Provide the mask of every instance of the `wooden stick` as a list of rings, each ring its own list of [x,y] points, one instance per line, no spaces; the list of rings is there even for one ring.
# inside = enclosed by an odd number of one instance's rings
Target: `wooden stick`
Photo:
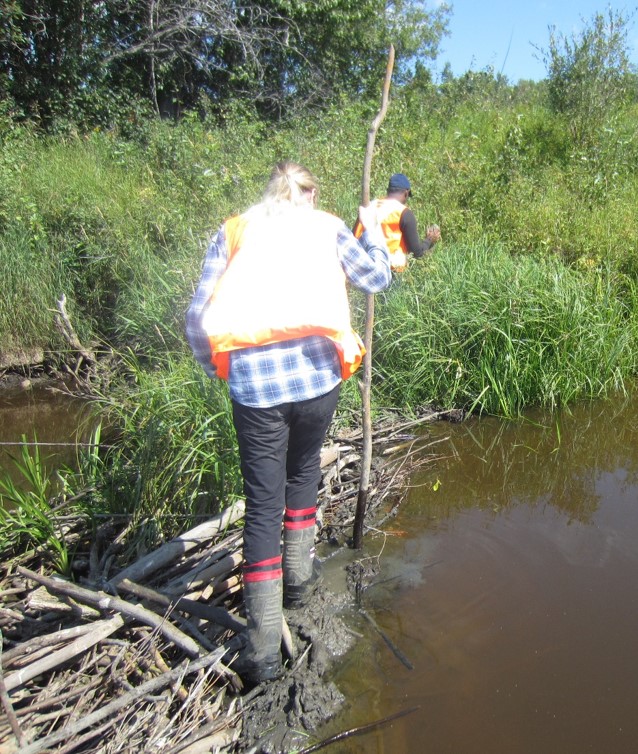
[[[19,747],[23,747],[26,743],[26,739],[22,730],[8,694],[8,689],[4,678],[2,666],[2,658],[3,638],[0,630],[0,702],[4,710],[12,732],[17,742]]]
[[[370,127],[368,134],[364,163],[362,182],[362,205],[367,206],[370,201],[370,190],[371,168],[373,153],[377,132],[385,116],[389,102],[389,91],[394,63],[395,51],[393,45],[390,45],[386,70],[382,93],[382,100],[381,107]]]
[[[60,630],[56,632],[35,637],[20,644],[5,652],[3,655],[4,662],[6,666],[12,664],[14,660],[21,659],[37,652],[44,651],[50,654],[52,645],[65,643],[92,631],[95,623],[88,623],[82,625]]]
[[[219,663],[225,654],[236,646],[237,642],[232,640],[226,644],[201,658],[177,667],[173,670],[144,683],[90,714],[86,715],[60,730],[41,739],[21,749],[21,754],[38,754],[49,749],[56,744],[69,739],[84,730],[99,723],[148,695],[154,694],[181,679],[184,675],[196,672]]]
[[[77,352],[87,365],[95,364],[96,360],[95,354],[83,347],[71,323],[66,308],[66,296],[63,292],[57,302],[57,313],[55,317],[55,324],[72,349]],[[81,362],[76,366],[76,372],[81,364]]]
[[[117,574],[109,582],[115,586],[126,577],[132,581],[140,581],[164,567],[178,560],[183,554],[200,545],[205,541],[217,535],[244,516],[245,508],[245,501],[237,501],[219,516],[196,527],[188,532],[180,535],[134,563]]]
[[[197,657],[202,653],[201,648],[196,642],[174,626],[164,618],[138,605],[134,605],[119,598],[100,591],[93,591],[68,582],[47,577],[37,574],[19,565],[16,572],[39,583],[45,584],[46,588],[54,592],[65,594],[76,600],[96,606],[101,610],[113,610],[154,628],[161,632],[163,636],[181,649],[191,657]]]
[[[404,666],[410,670],[413,670],[413,665],[405,655],[381,628],[367,611],[361,608],[360,612],[370,623],[380,636],[395,656],[402,662]]]
[[[6,676],[5,681],[6,690],[10,691],[23,685],[28,681],[59,666],[94,646],[120,628],[124,622],[122,617],[118,615],[110,619],[96,622],[90,634],[78,638],[66,646],[36,661],[25,667]]]
[[[243,559],[242,552],[238,551],[220,558],[210,565],[193,569],[186,574],[172,581],[167,585],[167,589],[176,594],[182,593],[186,591],[193,591],[196,587],[216,581],[219,577],[227,575],[241,564]]]
[[[420,707],[416,706],[390,715],[382,719],[351,729],[342,732],[332,736],[318,743],[302,749],[298,754],[310,754],[319,750],[333,743],[343,740],[350,737],[364,734],[420,709]]]
[[[154,590],[135,583],[127,578],[120,583],[118,587],[143,599],[152,601],[164,607],[169,607],[178,611],[187,613],[196,617],[207,620],[236,632],[241,632],[245,630],[246,620],[231,614],[225,609],[201,603],[185,598],[173,598]]]
[[[364,344],[366,351],[363,361],[363,382],[360,387],[362,400],[363,447],[361,475],[353,531],[353,548],[362,549],[363,529],[368,493],[372,455],[372,429],[370,399],[371,381],[372,338],[374,319],[374,294],[366,294],[366,320],[364,338]],[[383,90],[381,107],[369,129],[364,164],[362,184],[362,203],[365,207],[370,201],[370,180],[372,159],[377,131],[386,114],[389,101],[389,92],[394,62],[394,46],[390,45]]]

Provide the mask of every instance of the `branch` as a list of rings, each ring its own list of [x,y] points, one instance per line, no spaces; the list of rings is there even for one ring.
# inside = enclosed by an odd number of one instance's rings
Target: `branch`
[[[363,381],[361,385],[362,407],[363,443],[361,474],[353,534],[353,547],[359,550],[362,546],[364,517],[367,501],[372,455],[372,429],[370,399],[372,377],[371,373],[372,341],[374,318],[374,294],[366,294],[366,317],[364,337],[364,344],[366,351],[363,361]],[[368,205],[370,200],[370,178],[372,158],[377,131],[386,114],[389,98],[389,92],[394,62],[395,47],[391,44],[389,52],[382,94],[381,108],[374,119],[369,130],[365,155],[362,184],[362,205]]]
[[[133,581],[140,581],[164,567],[178,560],[182,555],[223,531],[243,517],[245,510],[245,501],[237,501],[218,516],[173,539],[121,571],[110,580],[110,584],[116,587],[124,578]]]
[[[23,668],[8,675],[5,679],[6,690],[10,691],[23,685],[28,681],[65,663],[89,649],[122,627],[124,621],[122,617],[118,615],[111,618],[91,624],[91,634],[80,637],[68,645],[38,660]]]
[[[138,605],[134,605],[104,592],[96,592],[65,581],[58,580],[37,574],[19,565],[16,571],[26,577],[43,585],[52,592],[64,594],[80,602],[94,606],[102,610],[114,610],[158,630],[166,638],[192,657],[198,657],[201,653],[201,648],[197,643],[162,617]]]
[[[20,748],[24,746],[26,741],[8,694],[8,689],[3,675],[2,662],[2,652],[3,640],[1,630],[0,632],[0,701],[4,710],[11,728]]]
[[[220,648],[199,659],[176,668],[144,683],[96,711],[77,720],[72,724],[21,749],[21,754],[38,754],[47,750],[56,744],[70,739],[81,731],[97,724],[148,695],[156,694],[160,690],[177,682],[185,675],[194,673],[219,663],[225,654],[236,649],[238,643],[234,637]]]

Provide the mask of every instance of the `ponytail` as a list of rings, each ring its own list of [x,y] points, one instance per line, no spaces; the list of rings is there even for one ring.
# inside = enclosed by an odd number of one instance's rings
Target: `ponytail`
[[[304,167],[291,161],[283,161],[276,164],[271,173],[263,198],[264,203],[271,206],[279,205],[285,202],[294,205],[300,205],[306,203],[308,199],[303,195],[310,191],[318,191],[317,181],[314,175]]]

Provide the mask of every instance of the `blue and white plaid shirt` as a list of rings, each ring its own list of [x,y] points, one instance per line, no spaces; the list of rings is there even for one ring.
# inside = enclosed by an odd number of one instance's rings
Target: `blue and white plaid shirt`
[[[250,407],[269,407],[280,404],[300,401],[326,394],[341,381],[340,361],[334,344],[328,339],[321,336],[310,336],[267,345],[251,347],[231,352],[228,383],[231,398],[241,404]],[[380,230],[366,231],[358,241],[344,223],[336,238],[336,252],[346,276],[352,285],[366,293],[376,293],[388,287],[392,279],[388,251]],[[215,369],[210,360],[211,354],[208,338],[201,325],[202,315],[220,277],[226,269],[227,255],[224,226],[211,239],[206,255],[201,279],[186,315],[186,335],[195,357],[210,377],[216,376]]]

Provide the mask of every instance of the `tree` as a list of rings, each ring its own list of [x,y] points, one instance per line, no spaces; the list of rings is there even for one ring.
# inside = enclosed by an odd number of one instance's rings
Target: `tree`
[[[202,94],[218,105],[242,97],[256,104],[260,113],[275,117],[301,106],[321,106],[339,96],[375,95],[390,42],[397,49],[397,81],[410,79],[416,62],[435,57],[450,11],[446,4],[427,11],[425,0],[243,0],[77,0],[6,0],[0,8],[0,93],[14,100],[26,115],[48,128],[60,116],[85,125],[111,122],[118,110],[142,100],[159,113],[174,114],[197,105]]]
[[[92,75],[93,55],[86,34],[87,26],[97,27],[101,12],[100,8],[80,0],[14,0],[0,7],[1,48],[0,53],[0,73],[4,96],[10,96],[31,118],[46,122],[54,112],[68,107],[81,85]]]
[[[632,80],[627,49],[628,19],[620,11],[615,11],[610,7],[606,14],[596,13],[589,23],[585,22],[582,31],[568,38],[550,26],[549,50],[540,50],[548,75],[548,93],[550,105],[554,111],[568,117],[575,142],[582,144],[588,141],[593,131],[627,100]]]

